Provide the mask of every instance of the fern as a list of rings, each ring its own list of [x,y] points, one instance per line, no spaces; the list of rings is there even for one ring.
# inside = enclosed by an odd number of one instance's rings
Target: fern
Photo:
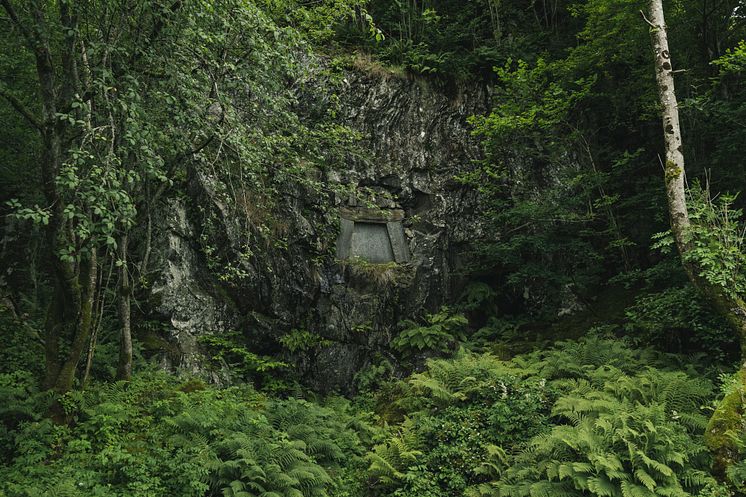
[[[405,477],[404,473],[409,467],[414,465],[423,453],[419,450],[420,442],[414,432],[409,429],[410,424],[405,423],[405,429],[400,433],[388,438],[385,442],[375,445],[372,452],[368,454],[367,458],[370,463],[368,470],[368,475],[374,482],[385,486],[396,484]]]
[[[405,355],[411,355],[418,352],[429,351],[444,353],[453,351],[459,341],[465,340],[464,330],[469,321],[461,314],[451,314],[448,308],[444,307],[438,313],[427,316],[425,326],[410,320],[406,320],[399,324],[404,328],[397,337],[391,341],[391,347]]]
[[[552,413],[570,423],[556,426],[550,432],[533,439],[526,450],[519,455],[504,477],[492,484],[507,495],[515,490],[515,481],[522,480],[531,483],[529,495],[540,495],[549,489],[544,482],[571,482],[578,495],[586,492],[601,497],[652,497],[656,495],[689,496],[713,481],[703,470],[707,460],[700,457],[703,449],[700,441],[673,413],[672,405],[694,415],[698,409],[697,401],[712,388],[707,382],[680,374],[648,369],[633,377],[616,372],[614,380],[609,380],[605,371],[600,375],[606,379],[600,386],[592,377],[588,380],[579,379],[563,383],[570,391],[556,401]]]

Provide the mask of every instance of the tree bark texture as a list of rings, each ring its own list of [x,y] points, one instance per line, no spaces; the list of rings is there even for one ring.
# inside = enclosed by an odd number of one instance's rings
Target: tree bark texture
[[[687,210],[684,159],[677,100],[675,95],[674,76],[668,42],[662,0],[649,0],[649,19],[645,18],[650,27],[655,63],[655,70],[662,115],[665,152],[664,177],[672,232],[685,270],[692,283],[728,322],[737,334],[740,342],[742,366],[738,376],[740,387],[725,397],[711,417],[705,436],[705,441],[715,457],[715,472],[724,478],[726,469],[740,458],[739,449],[727,433],[732,431],[737,433],[744,429],[743,411],[744,407],[743,396],[746,391],[746,315],[746,304],[740,299],[711,284],[703,277],[701,267],[688,256],[692,249],[689,230],[691,223]]]
[[[126,232],[120,237],[119,246],[119,260],[120,266],[118,308],[121,328],[119,356],[117,372],[117,379],[127,381],[131,380],[132,366],[132,344],[131,321],[131,298],[132,288],[128,268],[127,254],[128,250],[128,236]]]

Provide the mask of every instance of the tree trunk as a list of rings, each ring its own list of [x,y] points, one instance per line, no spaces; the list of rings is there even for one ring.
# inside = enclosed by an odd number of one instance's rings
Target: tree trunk
[[[132,347],[131,322],[131,297],[132,289],[127,264],[128,236],[126,232],[120,237],[119,248],[119,258],[120,268],[118,309],[121,327],[119,358],[117,372],[117,379],[127,381],[131,380],[132,364],[132,356],[133,352]]]
[[[43,383],[43,388],[50,389],[54,386],[61,366],[59,359],[59,344],[63,323],[63,312],[61,305],[63,300],[62,295],[62,291],[59,284],[54,284],[54,295],[51,302],[49,303],[45,319],[44,328],[45,375]]]
[[[82,301],[75,333],[65,361],[61,368],[54,387],[57,393],[63,394],[72,389],[78,364],[88,342],[92,328],[94,313],[94,306],[98,275],[98,263],[96,250],[93,249],[87,263],[87,267],[81,271],[81,278],[85,283],[82,294]]]
[[[45,350],[46,372],[44,383],[44,388],[56,388],[63,366],[59,356],[61,339],[70,332],[75,333],[81,309],[80,283],[71,263],[61,260],[58,255],[59,246],[65,238],[64,203],[60,197],[56,183],[58,174],[63,161],[62,152],[62,138],[65,132],[65,124],[57,117],[58,103],[58,91],[56,84],[55,71],[43,7],[36,1],[31,9],[34,26],[31,30],[21,29],[26,35],[35,57],[42,113],[39,130],[41,138],[42,150],[40,159],[42,188],[46,203],[52,207],[50,219],[44,230],[47,247],[50,257],[51,274],[54,287],[53,295],[46,318],[45,329]],[[11,7],[4,3],[6,10],[12,13]]]
[[[688,232],[691,225],[686,204],[684,157],[673,73],[662,4],[662,0],[650,0],[649,9],[650,19],[644,18],[650,26],[655,61],[656,77],[662,114],[665,149],[664,173],[671,228],[684,268],[691,282],[727,321],[739,336],[742,364],[738,377],[741,386],[725,397],[712,416],[705,435],[705,441],[715,457],[715,472],[723,478],[726,469],[739,458],[739,449],[726,432],[733,431],[738,433],[744,429],[743,412],[743,395],[746,390],[746,325],[746,303],[705,280],[701,275],[702,271],[698,264],[687,256],[692,248]]]

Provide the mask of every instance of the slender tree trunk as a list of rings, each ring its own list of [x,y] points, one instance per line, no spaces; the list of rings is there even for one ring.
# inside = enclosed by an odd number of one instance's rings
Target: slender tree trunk
[[[645,18],[650,26],[655,61],[656,77],[662,113],[664,138],[666,154],[664,172],[667,197],[672,232],[686,272],[691,282],[729,323],[738,336],[740,343],[742,363],[738,376],[741,385],[723,399],[711,418],[705,436],[705,441],[715,457],[715,472],[723,477],[727,468],[739,459],[739,449],[727,432],[738,433],[745,429],[742,415],[744,404],[743,396],[746,391],[746,326],[746,303],[705,280],[701,275],[701,267],[688,256],[692,249],[688,231],[691,225],[687,210],[686,199],[684,158],[673,72],[662,5],[662,0],[649,0],[649,19]]]
[[[113,269],[113,259],[112,257],[106,281],[103,276],[103,270],[99,270],[96,298],[94,304],[94,316],[84,371],[81,380],[81,389],[85,389],[88,384],[97,342],[97,336],[100,329],[103,317],[105,302],[105,290],[108,286],[110,281]]]
[[[45,354],[46,370],[44,388],[55,388],[63,365],[59,355],[60,349],[60,340],[70,331],[76,328],[76,320],[80,312],[81,305],[78,279],[72,264],[61,260],[57,255],[60,242],[64,239],[64,205],[57,190],[56,181],[62,161],[62,137],[66,127],[57,117],[58,91],[56,87],[55,73],[48,36],[44,10],[37,1],[30,6],[34,23],[33,29],[28,30],[21,28],[26,35],[35,57],[41,104],[40,132],[42,147],[40,160],[42,189],[47,204],[52,206],[50,219],[45,228],[45,238],[50,258],[54,288],[53,299],[46,314],[45,333]],[[7,10],[11,8],[5,4]]]
[[[146,212],[146,227],[145,246],[142,258],[139,265],[139,271],[140,278],[145,277],[148,271],[148,267],[150,255],[152,248],[152,222],[150,206],[146,204],[145,208]]]
[[[128,236],[125,232],[120,238],[119,247],[120,279],[119,288],[118,309],[121,327],[119,358],[117,372],[117,379],[128,381],[131,379],[132,367],[132,357],[133,353],[132,346],[131,323],[131,297],[132,289],[129,276],[127,260],[128,242]]]
[[[97,341],[97,337],[100,324],[98,316],[94,321],[94,322],[90,336],[84,371],[80,383],[80,389],[82,390],[87,387],[89,380]]]
[[[94,315],[94,306],[98,276],[98,263],[96,250],[92,249],[86,267],[81,272],[81,277],[85,283],[82,295],[82,301],[75,334],[66,358],[60,370],[54,389],[59,393],[65,393],[72,389],[78,364],[86,345],[89,341]]]
[[[674,79],[661,0],[652,0],[650,4],[650,17],[652,39],[659,99],[662,110],[664,138],[666,154],[665,158],[664,173],[670,219],[673,232],[678,250],[682,255],[688,251],[688,243],[686,237],[686,232],[690,225],[686,201],[684,160],[677,102],[675,94]]]
[[[63,324],[63,312],[61,306],[63,300],[62,291],[59,284],[54,284],[54,295],[48,307],[45,319],[44,330],[45,373],[43,384],[43,388],[50,389],[54,386],[61,366],[59,357],[59,342],[61,337]]]

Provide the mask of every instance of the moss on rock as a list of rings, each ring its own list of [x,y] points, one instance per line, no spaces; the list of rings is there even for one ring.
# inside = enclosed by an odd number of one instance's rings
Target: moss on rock
[[[735,376],[734,383],[728,390],[709,421],[705,435],[705,443],[712,453],[714,457],[713,469],[716,475],[723,478],[728,467],[740,460],[740,450],[735,436],[743,432],[745,427],[744,410],[744,396],[746,392],[746,368],[742,368]]]

